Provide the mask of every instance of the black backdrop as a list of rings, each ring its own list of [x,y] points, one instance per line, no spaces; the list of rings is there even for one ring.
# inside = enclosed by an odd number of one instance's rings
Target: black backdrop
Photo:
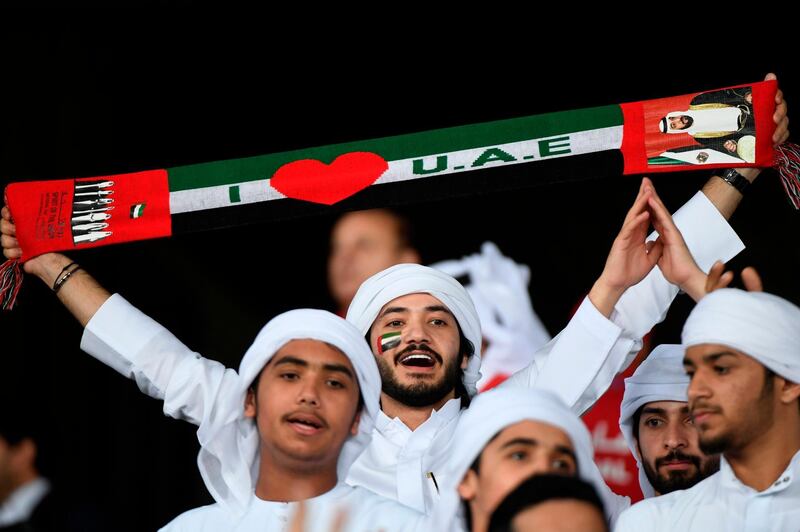
[[[0,181],[99,175],[223,159],[525,115],[673,95],[762,79],[766,71],[776,71],[793,108],[800,104],[797,76],[789,53],[765,37],[764,44],[720,43],[717,49],[663,46],[647,36],[610,40],[602,27],[591,33],[554,26],[549,41],[528,31],[507,42],[492,41],[481,30],[437,39],[411,25],[364,30],[307,27],[300,23],[245,15],[198,24],[180,14],[116,12],[105,25],[80,23],[81,13],[32,28],[12,27],[0,34],[3,80],[0,134]],[[78,350],[81,330],[37,279],[27,278],[17,309],[0,317],[0,380],[3,408],[29,411],[43,430],[44,464],[70,504],[95,506],[115,519],[114,530],[152,530],[185,509],[210,501],[196,468],[197,443],[192,426],[163,417],[159,403],[141,395],[135,385]],[[278,312],[301,306],[332,308],[324,280],[328,234],[336,209],[327,214],[87,251],[73,255],[111,291],[117,291],[165,325],[193,349],[234,367],[261,326]],[[608,172],[585,164],[564,182],[447,201],[419,201],[400,207],[414,222],[416,241],[426,263],[474,252],[484,240],[494,240],[505,253],[531,266],[533,304],[552,334],[559,330],[603,266],[605,254],[638,187],[638,177],[607,176]],[[773,172],[759,179],[732,221],[749,248],[731,264],[736,270],[751,263],[762,271],[767,289],[799,302],[798,215],[791,209]],[[706,172],[656,175],[655,184],[669,207],[676,208],[705,182]],[[681,322],[692,305],[680,297],[655,340],[678,341]],[[536,181],[536,164],[514,167]],[[285,23],[289,33],[273,36],[277,27]]]

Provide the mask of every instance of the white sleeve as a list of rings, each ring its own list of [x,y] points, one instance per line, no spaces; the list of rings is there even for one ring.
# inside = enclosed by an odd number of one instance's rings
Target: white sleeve
[[[120,295],[114,294],[100,308],[85,327],[80,346],[86,352],[125,376],[136,381],[141,391],[154,398],[164,400],[164,414],[198,424],[203,419],[207,409],[213,406],[215,397],[228,386],[236,386],[237,373],[215,361],[204,358],[192,351],[161,325],[144,314],[129,303]]]
[[[743,250],[745,246],[725,219],[702,191],[698,193],[673,214],[673,218],[698,266],[707,273],[716,260],[726,262]],[[663,320],[679,289],[666,280],[657,266],[642,281],[626,290],[615,306],[611,319],[624,330],[627,336],[639,340],[650,331],[653,326]],[[655,232],[649,236],[647,240],[654,240],[659,235]],[[636,345],[636,353],[640,349],[640,345]]]
[[[607,389],[634,342],[632,339],[621,336],[621,328],[603,316],[586,297],[566,327],[554,338],[534,355],[532,363],[512,376],[499,386],[536,387],[549,390],[561,397],[570,408],[579,413],[588,408]]]

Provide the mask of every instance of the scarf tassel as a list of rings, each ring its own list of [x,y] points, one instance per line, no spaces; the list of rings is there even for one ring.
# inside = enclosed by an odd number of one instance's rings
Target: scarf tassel
[[[20,260],[8,260],[0,266],[0,309],[5,311],[13,308],[21,286],[24,276]]]
[[[800,146],[792,143],[784,143],[776,149],[776,166],[784,188],[789,198],[789,200],[796,209],[800,209]]]

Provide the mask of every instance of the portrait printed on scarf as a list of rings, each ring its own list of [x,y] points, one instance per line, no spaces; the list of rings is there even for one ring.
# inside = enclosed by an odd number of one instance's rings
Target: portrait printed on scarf
[[[712,164],[737,164],[755,162],[756,135],[755,116],[753,105],[753,91],[751,86],[744,86],[643,102],[646,151],[649,166],[663,166],[693,164],[697,165]]]

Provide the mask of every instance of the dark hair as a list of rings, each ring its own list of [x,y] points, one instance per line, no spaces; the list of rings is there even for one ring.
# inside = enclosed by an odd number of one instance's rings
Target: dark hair
[[[47,459],[43,459],[43,455],[47,454],[46,450],[47,446],[46,437],[50,437],[49,431],[45,430],[41,416],[35,415],[30,407],[20,406],[19,401],[15,402],[3,396],[4,405],[0,410],[0,439],[4,440],[9,446],[14,447],[26,440],[34,441],[37,450],[34,465],[39,471],[50,472],[50,464]],[[46,452],[41,452],[44,447]]]
[[[605,521],[606,517],[602,503],[597,492],[593,486],[580,478],[557,475],[534,475],[523,482],[510,492],[493,512],[489,525],[489,532],[510,532],[512,521],[519,513],[535,505],[552,500],[574,500],[587,503],[599,511]]]
[[[455,397],[461,398],[461,408],[468,408],[471,402],[471,398],[463,383],[464,375],[464,370],[460,368],[460,364],[465,358],[468,359],[475,354],[475,347],[469,339],[467,339],[457,322],[459,337],[459,378],[455,387]]]
[[[467,525],[467,530],[472,530],[472,515],[470,506],[466,501],[462,500],[461,503]],[[481,450],[470,465],[468,469],[474,471],[476,475],[480,475],[480,465],[483,449]],[[488,440],[484,446],[484,448],[497,438],[500,433],[505,429],[501,429]]]
[[[10,445],[16,445],[26,439],[39,440],[44,427],[41,416],[36,414],[36,405],[31,404],[27,401],[22,401],[5,393],[0,396],[0,436]]]
[[[396,233],[398,241],[398,245],[400,249],[415,248],[414,243],[414,233],[412,225],[407,217],[394,209],[380,209],[383,210],[393,217],[396,223]]]
[[[638,443],[639,437],[639,425],[641,416],[645,405],[641,405],[635,412],[632,417],[632,433],[634,438]]]

